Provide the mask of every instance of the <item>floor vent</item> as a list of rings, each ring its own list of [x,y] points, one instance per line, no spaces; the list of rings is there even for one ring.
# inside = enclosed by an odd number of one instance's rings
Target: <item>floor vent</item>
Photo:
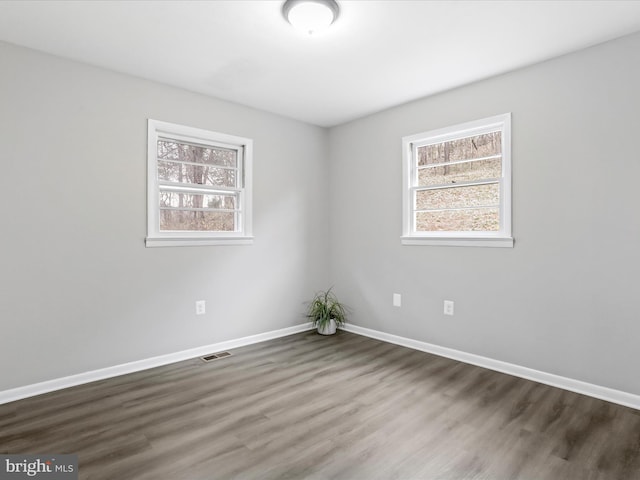
[[[204,362],[208,362],[222,358],[223,358],[231,356],[231,352],[218,352],[220,353],[211,354],[201,357],[201,358]]]

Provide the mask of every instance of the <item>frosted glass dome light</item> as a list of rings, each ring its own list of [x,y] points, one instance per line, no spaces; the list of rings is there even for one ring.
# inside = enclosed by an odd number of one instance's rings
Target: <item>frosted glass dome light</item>
[[[294,27],[311,35],[315,34],[327,28],[337,19],[339,12],[339,6],[335,0],[287,0],[283,6],[283,14],[286,20]]]

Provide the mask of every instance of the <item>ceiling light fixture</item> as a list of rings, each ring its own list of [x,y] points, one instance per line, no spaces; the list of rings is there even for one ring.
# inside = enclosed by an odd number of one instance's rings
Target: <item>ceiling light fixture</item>
[[[286,20],[293,26],[311,35],[315,34],[329,27],[338,18],[339,12],[339,6],[335,0],[286,0],[282,8],[282,12]]]

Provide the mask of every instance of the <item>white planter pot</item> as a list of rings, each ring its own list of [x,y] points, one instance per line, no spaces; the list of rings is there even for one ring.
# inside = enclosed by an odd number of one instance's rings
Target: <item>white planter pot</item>
[[[321,326],[319,325],[317,328],[317,332],[322,335],[332,335],[336,333],[337,326],[335,321],[336,320],[332,319],[330,321]]]

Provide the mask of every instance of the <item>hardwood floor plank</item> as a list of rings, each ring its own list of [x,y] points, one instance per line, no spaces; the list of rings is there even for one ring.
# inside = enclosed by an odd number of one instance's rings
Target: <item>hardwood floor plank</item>
[[[640,478],[640,412],[631,409],[452,360],[340,331],[335,337],[325,337],[308,332],[232,350],[233,356],[207,363],[195,359],[27,399],[0,406],[0,453],[78,453],[81,480],[123,480],[310,479],[314,480],[353,479],[441,479],[630,480]]]

